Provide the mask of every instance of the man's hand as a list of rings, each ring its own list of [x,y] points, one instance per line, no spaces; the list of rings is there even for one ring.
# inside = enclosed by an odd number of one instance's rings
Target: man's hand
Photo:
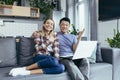
[[[83,30],[79,32],[78,36],[78,40],[80,40],[85,30],[85,28],[83,28]]]
[[[80,40],[85,30],[85,28],[83,28],[83,30],[79,32],[78,36],[77,40],[78,38],[77,44],[74,44],[73,47],[74,52],[75,51]]]

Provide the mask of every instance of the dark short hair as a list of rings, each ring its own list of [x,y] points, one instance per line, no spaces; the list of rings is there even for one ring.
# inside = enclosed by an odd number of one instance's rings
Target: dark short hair
[[[70,25],[70,19],[68,17],[64,17],[61,19],[60,20],[59,25],[62,21],[66,21],[69,22]]]

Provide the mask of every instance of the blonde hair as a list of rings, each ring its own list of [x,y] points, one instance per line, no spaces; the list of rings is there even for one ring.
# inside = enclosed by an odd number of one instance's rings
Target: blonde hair
[[[47,19],[42,23],[45,24],[47,20],[52,20],[54,24],[53,26],[53,30],[51,30],[49,34],[51,38],[54,34],[55,23],[54,20],[53,20],[49,18],[50,19]],[[46,31],[43,25],[42,30],[41,36],[42,34],[42,36],[46,36]]]

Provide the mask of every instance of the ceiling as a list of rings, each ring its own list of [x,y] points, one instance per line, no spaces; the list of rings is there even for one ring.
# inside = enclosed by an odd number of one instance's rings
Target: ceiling
[[[108,20],[113,19],[120,18],[120,0],[99,0],[99,20]]]

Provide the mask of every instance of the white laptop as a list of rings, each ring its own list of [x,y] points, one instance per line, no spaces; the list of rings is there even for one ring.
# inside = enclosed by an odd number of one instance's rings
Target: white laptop
[[[97,41],[80,41],[78,44],[78,46],[75,51],[74,55],[72,59],[77,59],[84,58],[91,57],[92,53],[96,50],[97,45]]]

